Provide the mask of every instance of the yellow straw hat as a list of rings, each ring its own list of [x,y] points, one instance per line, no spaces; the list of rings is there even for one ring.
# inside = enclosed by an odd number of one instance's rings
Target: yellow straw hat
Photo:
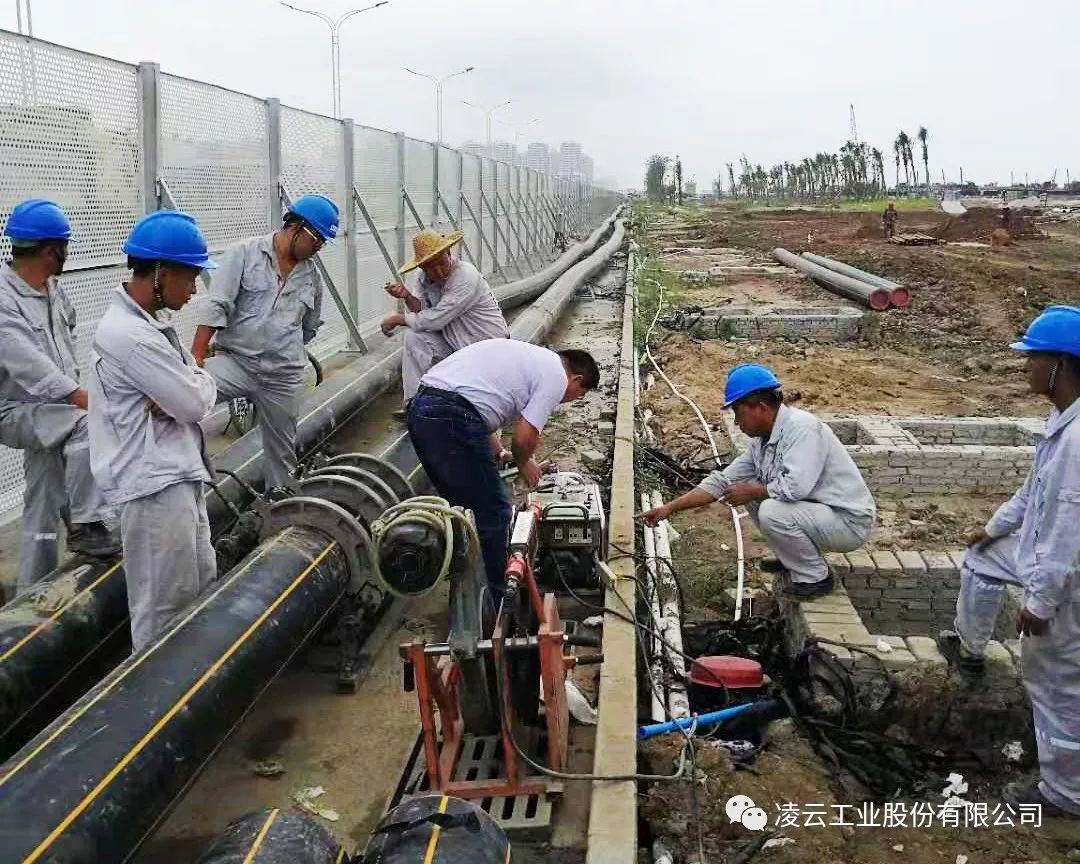
[[[401,268],[399,272],[404,273],[412,271],[462,240],[464,236],[463,232],[459,231],[447,235],[443,235],[436,231],[428,229],[420,232],[414,236],[413,241],[414,259]]]

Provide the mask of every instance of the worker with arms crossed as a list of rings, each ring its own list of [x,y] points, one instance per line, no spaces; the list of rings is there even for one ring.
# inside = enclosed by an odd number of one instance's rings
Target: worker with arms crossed
[[[0,267],[0,425],[0,443],[22,451],[26,485],[22,521],[23,538],[16,590],[23,592],[58,566],[58,531],[61,520],[68,524],[67,551],[103,557],[120,552],[118,537],[103,524],[110,511],[91,473],[87,427],[87,391],[80,387],[75,345],[76,311],[56,277],[63,273],[71,231],[66,215],[51,201],[31,198],[14,207],[3,231],[12,243],[12,261]]]
[[[413,239],[414,259],[401,269],[402,275],[418,268],[422,273],[414,291],[400,282],[388,283],[385,290],[392,296],[404,302],[407,312],[388,315],[381,324],[383,335],[389,335],[398,327],[406,327],[402,364],[404,398],[407,403],[416,393],[422,376],[432,367],[455,351],[481,340],[509,337],[509,329],[491,288],[475,266],[453,256],[451,248],[463,238],[461,231],[445,236],[431,230],[419,232]]]
[[[286,486],[296,471],[295,436],[307,362],[305,345],[314,339],[322,323],[323,284],[312,259],[327,241],[335,238],[339,223],[338,207],[320,195],[306,195],[299,198],[285,216],[280,230],[233,244],[221,256],[209,290],[193,304],[197,330],[190,350],[197,363],[214,376],[220,402],[244,396],[253,404],[262,440],[264,489]],[[215,356],[207,358],[212,337],[217,349]]]
[[[992,636],[1005,584],[1023,585],[1025,600],[1015,626],[1021,635],[1022,669],[1033,709],[1041,778],[1039,785],[1009,783],[1002,796],[1011,804],[1041,804],[1045,815],[1080,815],[1080,307],[1052,306],[1031,323],[1022,339],[1009,347],[1027,354],[1027,380],[1031,392],[1048,397],[1052,405],[1043,439],[1037,441],[1033,465],[1021,489],[997,510],[985,527],[973,533],[961,570],[961,587],[953,631],[944,631],[938,639],[944,653],[968,674],[981,672],[985,647]]]
[[[410,439],[430,482],[450,504],[470,509],[475,517],[487,579],[495,599],[502,596],[512,504],[500,470],[504,454],[498,432],[513,423],[511,453],[523,479],[531,487],[538,483],[542,469],[534,458],[545,424],[558,404],[576,400],[599,385],[599,369],[594,359],[586,351],[570,349],[557,352],[514,339],[494,339],[473,343],[453,353],[422,377],[417,394],[407,403],[406,422]]]
[[[158,319],[165,310],[180,310],[195,292],[200,271],[213,268],[204,239],[192,217],[176,211],[157,211],[137,222],[123,247],[133,277],[118,288],[95,333],[90,369],[90,447],[93,472],[111,504],[121,508],[121,530],[133,648],[141,651],[161,633],[171,618],[188,605],[217,576],[203,485],[214,477],[201,423],[212,410],[218,393],[213,377],[199,366],[181,343],[174,327]]]
[[[783,404],[781,384],[772,371],[758,364],[742,364],[731,369],[726,380],[724,407],[733,409],[737,426],[751,439],[746,451],[721,471],[714,471],[696,488],[674,500],[641,514],[646,524],[653,525],[681,511],[719,501],[734,507],[745,505],[778,560],[763,562],[762,569],[787,571],[782,581],[784,594],[793,599],[808,599],[829,593],[835,584],[821,553],[853,551],[863,545],[872,528],[876,512],[873,498],[855,463],[829,426],[808,412]]]

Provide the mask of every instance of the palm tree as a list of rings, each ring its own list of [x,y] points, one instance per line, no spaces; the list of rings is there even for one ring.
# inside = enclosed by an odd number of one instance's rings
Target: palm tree
[[[875,182],[880,180],[881,188],[883,194],[885,190],[885,181],[883,159],[883,155],[881,150],[875,147],[871,151],[871,157],[874,168]]]
[[[726,165],[729,181],[731,196],[736,197],[736,182],[735,180],[733,163],[728,162]]]
[[[655,153],[647,161],[645,180],[645,187],[648,200],[653,201],[661,201],[665,198],[664,187],[664,178],[668,164],[669,158]]]
[[[926,186],[928,193],[930,188],[930,182],[928,166],[928,148],[927,144],[928,138],[928,131],[925,126],[920,126],[917,133],[917,137],[921,145],[922,153],[922,157],[924,165],[924,171],[926,179]]]
[[[894,143],[898,160],[902,160],[905,173],[905,184],[910,186],[910,174],[908,168],[908,160],[910,152],[910,139],[906,132],[901,129]],[[896,181],[899,183],[898,176]]]

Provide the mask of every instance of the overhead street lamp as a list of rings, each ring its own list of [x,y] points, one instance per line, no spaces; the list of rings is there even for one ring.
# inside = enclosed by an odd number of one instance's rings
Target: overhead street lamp
[[[332,102],[332,109],[334,118],[341,118],[341,81],[340,58],[340,43],[339,38],[340,30],[345,21],[360,13],[372,10],[388,4],[391,0],[381,0],[373,5],[364,8],[354,9],[344,13],[336,19],[323,12],[300,8],[282,0],[279,0],[280,4],[291,10],[311,15],[320,19],[329,27],[331,35]]]
[[[474,70],[475,66],[469,66],[464,69],[439,78],[414,70],[408,67],[402,67],[408,72],[417,76],[425,78],[433,82],[436,89],[436,108],[437,144],[442,144],[443,140],[443,84],[452,78],[465,74]]]
[[[514,142],[516,151],[519,145],[520,136],[524,130],[533,125],[540,122],[540,118],[535,118],[523,124],[514,126],[515,137]]]
[[[492,127],[492,117],[495,111],[512,104],[513,99],[493,106],[484,106],[463,100],[463,104],[481,111],[485,113],[486,117],[486,143],[488,156],[493,158]]]

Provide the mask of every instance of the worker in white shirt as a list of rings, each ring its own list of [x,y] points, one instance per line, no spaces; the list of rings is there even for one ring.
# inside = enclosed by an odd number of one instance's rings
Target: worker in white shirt
[[[714,471],[696,488],[674,500],[641,514],[646,524],[653,525],[681,511],[719,501],[735,507],[745,505],[777,559],[762,569],[784,570],[783,594],[792,599],[810,599],[833,591],[834,581],[822,553],[853,551],[864,544],[873,526],[876,510],[872,495],[852,458],[830,427],[807,411],[784,405],[780,382],[771,370],[758,364],[742,364],[731,369],[726,380],[724,407],[733,409],[737,426],[752,439],[745,451],[721,471]]]
[[[544,426],[558,404],[573,401],[599,385],[599,367],[586,351],[570,349],[557,352],[514,339],[494,339],[477,342],[458,350],[423,375],[417,395],[408,402],[406,421],[411,442],[428,477],[440,495],[452,505],[469,508],[475,516],[487,578],[494,597],[502,596],[508,537],[512,508],[505,482],[500,475],[503,450],[499,436],[500,429],[513,425],[511,452],[524,482],[534,487],[541,477],[541,468],[534,458]]]
[[[177,211],[157,211],[137,222],[123,247],[133,277],[118,288],[95,333],[90,370],[90,447],[93,472],[111,504],[121,508],[121,531],[133,646],[137,652],[153,642],[173,617],[190,603],[217,576],[203,485],[214,477],[201,424],[215,405],[217,389],[212,375],[200,368],[180,340],[173,325],[158,319],[161,312],[180,310],[195,292],[200,271],[213,268],[204,239],[193,218]]]
[[[406,327],[402,364],[404,398],[406,402],[416,394],[422,376],[432,367],[455,351],[481,340],[509,337],[509,329],[491,288],[475,266],[453,256],[452,247],[463,239],[462,231],[444,236],[433,230],[424,230],[413,238],[414,259],[400,269],[403,275],[419,268],[421,275],[414,291],[401,282],[387,283],[386,292],[404,302],[407,311],[386,316],[380,328],[386,336],[399,327]]]

